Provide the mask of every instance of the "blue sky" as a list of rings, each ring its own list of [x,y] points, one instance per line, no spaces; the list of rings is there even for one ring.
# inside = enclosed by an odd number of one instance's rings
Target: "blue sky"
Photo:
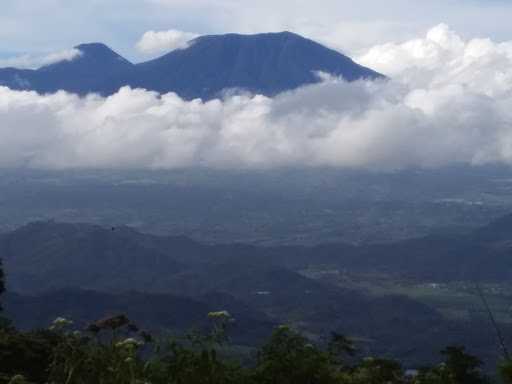
[[[512,3],[503,1],[451,0],[359,0],[354,6],[354,1],[342,0],[282,0],[263,0],[257,1],[237,0],[2,0],[2,11],[0,17],[0,57],[25,53],[45,53],[66,49],[82,42],[102,41],[134,61],[144,59],[135,49],[135,44],[145,31],[175,29],[200,34],[211,34],[229,32],[249,33],[267,31],[292,30],[349,53],[383,42],[404,40],[420,34],[430,27],[441,22],[446,23],[464,37],[489,37],[495,40],[511,40],[512,28],[508,18],[512,13]]]

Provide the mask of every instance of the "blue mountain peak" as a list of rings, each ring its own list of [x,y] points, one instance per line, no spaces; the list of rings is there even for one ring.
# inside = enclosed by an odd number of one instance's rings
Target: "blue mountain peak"
[[[354,62],[342,54],[292,32],[286,31],[251,35],[232,34],[203,36],[193,40],[188,48],[174,51],[150,61],[134,65],[103,43],[81,44],[75,47],[83,53],[74,60],[55,63],[35,71],[9,70],[0,70],[0,85],[6,85],[14,89],[32,89],[42,93],[53,92],[60,89],[80,94],[95,93],[109,95],[126,85],[148,89],[162,93],[175,92],[185,99],[201,98],[206,100],[221,96],[227,90],[241,90],[270,96],[320,81],[315,73],[320,71],[352,81],[360,79],[375,79],[383,76]]]

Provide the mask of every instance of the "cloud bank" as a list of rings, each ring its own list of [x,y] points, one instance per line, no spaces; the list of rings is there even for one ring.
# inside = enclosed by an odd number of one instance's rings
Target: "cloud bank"
[[[136,47],[138,51],[145,55],[151,55],[169,52],[178,49],[183,49],[189,47],[190,41],[199,36],[196,34],[172,29],[165,31],[149,31],[145,33],[137,43]]]
[[[71,61],[80,56],[83,53],[77,49],[70,49],[43,55],[31,55],[27,54],[4,59],[0,59],[0,68],[12,67],[26,69],[36,69],[48,65],[63,61]]]
[[[0,88],[0,166],[61,169],[78,167],[101,168],[143,168],[160,169],[187,167],[244,168],[299,167],[323,166],[386,169],[442,166],[456,163],[475,164],[497,163],[512,164],[512,42],[497,43],[487,39],[465,40],[444,25],[438,25],[421,38],[404,42],[383,44],[370,49],[357,60],[393,77],[391,81],[345,83],[342,79],[324,77],[324,82],[271,98],[260,96],[232,96],[222,100],[186,102],[174,94],[159,95],[144,90],[124,88],[109,98],[94,96],[83,98],[61,92],[51,96]]]

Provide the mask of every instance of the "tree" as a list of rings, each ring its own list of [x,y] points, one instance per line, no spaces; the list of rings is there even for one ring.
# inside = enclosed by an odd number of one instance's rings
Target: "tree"
[[[2,263],[2,259],[0,259],[0,299],[1,299],[2,294],[5,292],[5,276],[3,267]],[[1,313],[3,309],[2,306],[2,302],[0,301],[0,311]],[[0,324],[1,322],[1,317],[0,319]]]
[[[406,382],[403,370],[399,363],[391,360],[378,358],[366,358],[344,377],[344,383],[351,384],[380,384],[384,383],[395,384],[405,384]]]
[[[0,258],[0,297],[5,291],[5,276],[3,270],[2,262]],[[0,313],[2,310],[2,306],[0,301]]]
[[[441,352],[445,357],[445,362],[438,366],[429,370],[426,370],[419,375],[415,383],[420,384],[484,384],[489,383],[489,379],[482,373],[481,367],[482,363],[478,358],[467,353],[464,347],[450,346]]]
[[[19,332],[13,329],[0,329],[0,383],[9,383],[14,376],[21,375],[31,382],[42,383],[48,382],[48,369],[52,359],[52,355],[56,347],[62,343],[63,339],[58,335],[53,332],[43,330],[24,333]]]
[[[501,364],[500,368],[500,372],[505,383],[508,384],[512,384],[512,360],[508,360]]]
[[[256,372],[256,382],[264,384],[328,384],[336,382],[335,377],[335,370],[332,364],[331,356],[328,353],[321,350],[300,334],[287,327],[282,326],[274,332],[269,342],[260,350],[257,363]]]
[[[451,346],[446,348],[442,353],[446,358],[446,365],[451,372],[454,378],[456,383],[472,384],[471,383],[477,384],[480,383],[484,383],[488,381],[482,373],[481,368],[482,362],[477,357],[467,354],[464,348],[462,347]]]

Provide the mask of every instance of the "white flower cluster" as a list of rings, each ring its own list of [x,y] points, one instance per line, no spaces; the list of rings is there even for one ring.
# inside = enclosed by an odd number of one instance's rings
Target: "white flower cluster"
[[[62,317],[57,317],[52,323],[49,329],[52,330],[61,330],[70,326],[73,324],[73,321],[67,319]]]
[[[224,310],[225,311],[221,311],[213,312],[208,313],[208,318],[213,319],[230,319],[231,317],[230,313],[229,312]]]
[[[127,338],[123,340],[117,343],[116,342],[116,347],[119,348],[138,348],[144,345],[145,344],[141,341],[133,338]]]

